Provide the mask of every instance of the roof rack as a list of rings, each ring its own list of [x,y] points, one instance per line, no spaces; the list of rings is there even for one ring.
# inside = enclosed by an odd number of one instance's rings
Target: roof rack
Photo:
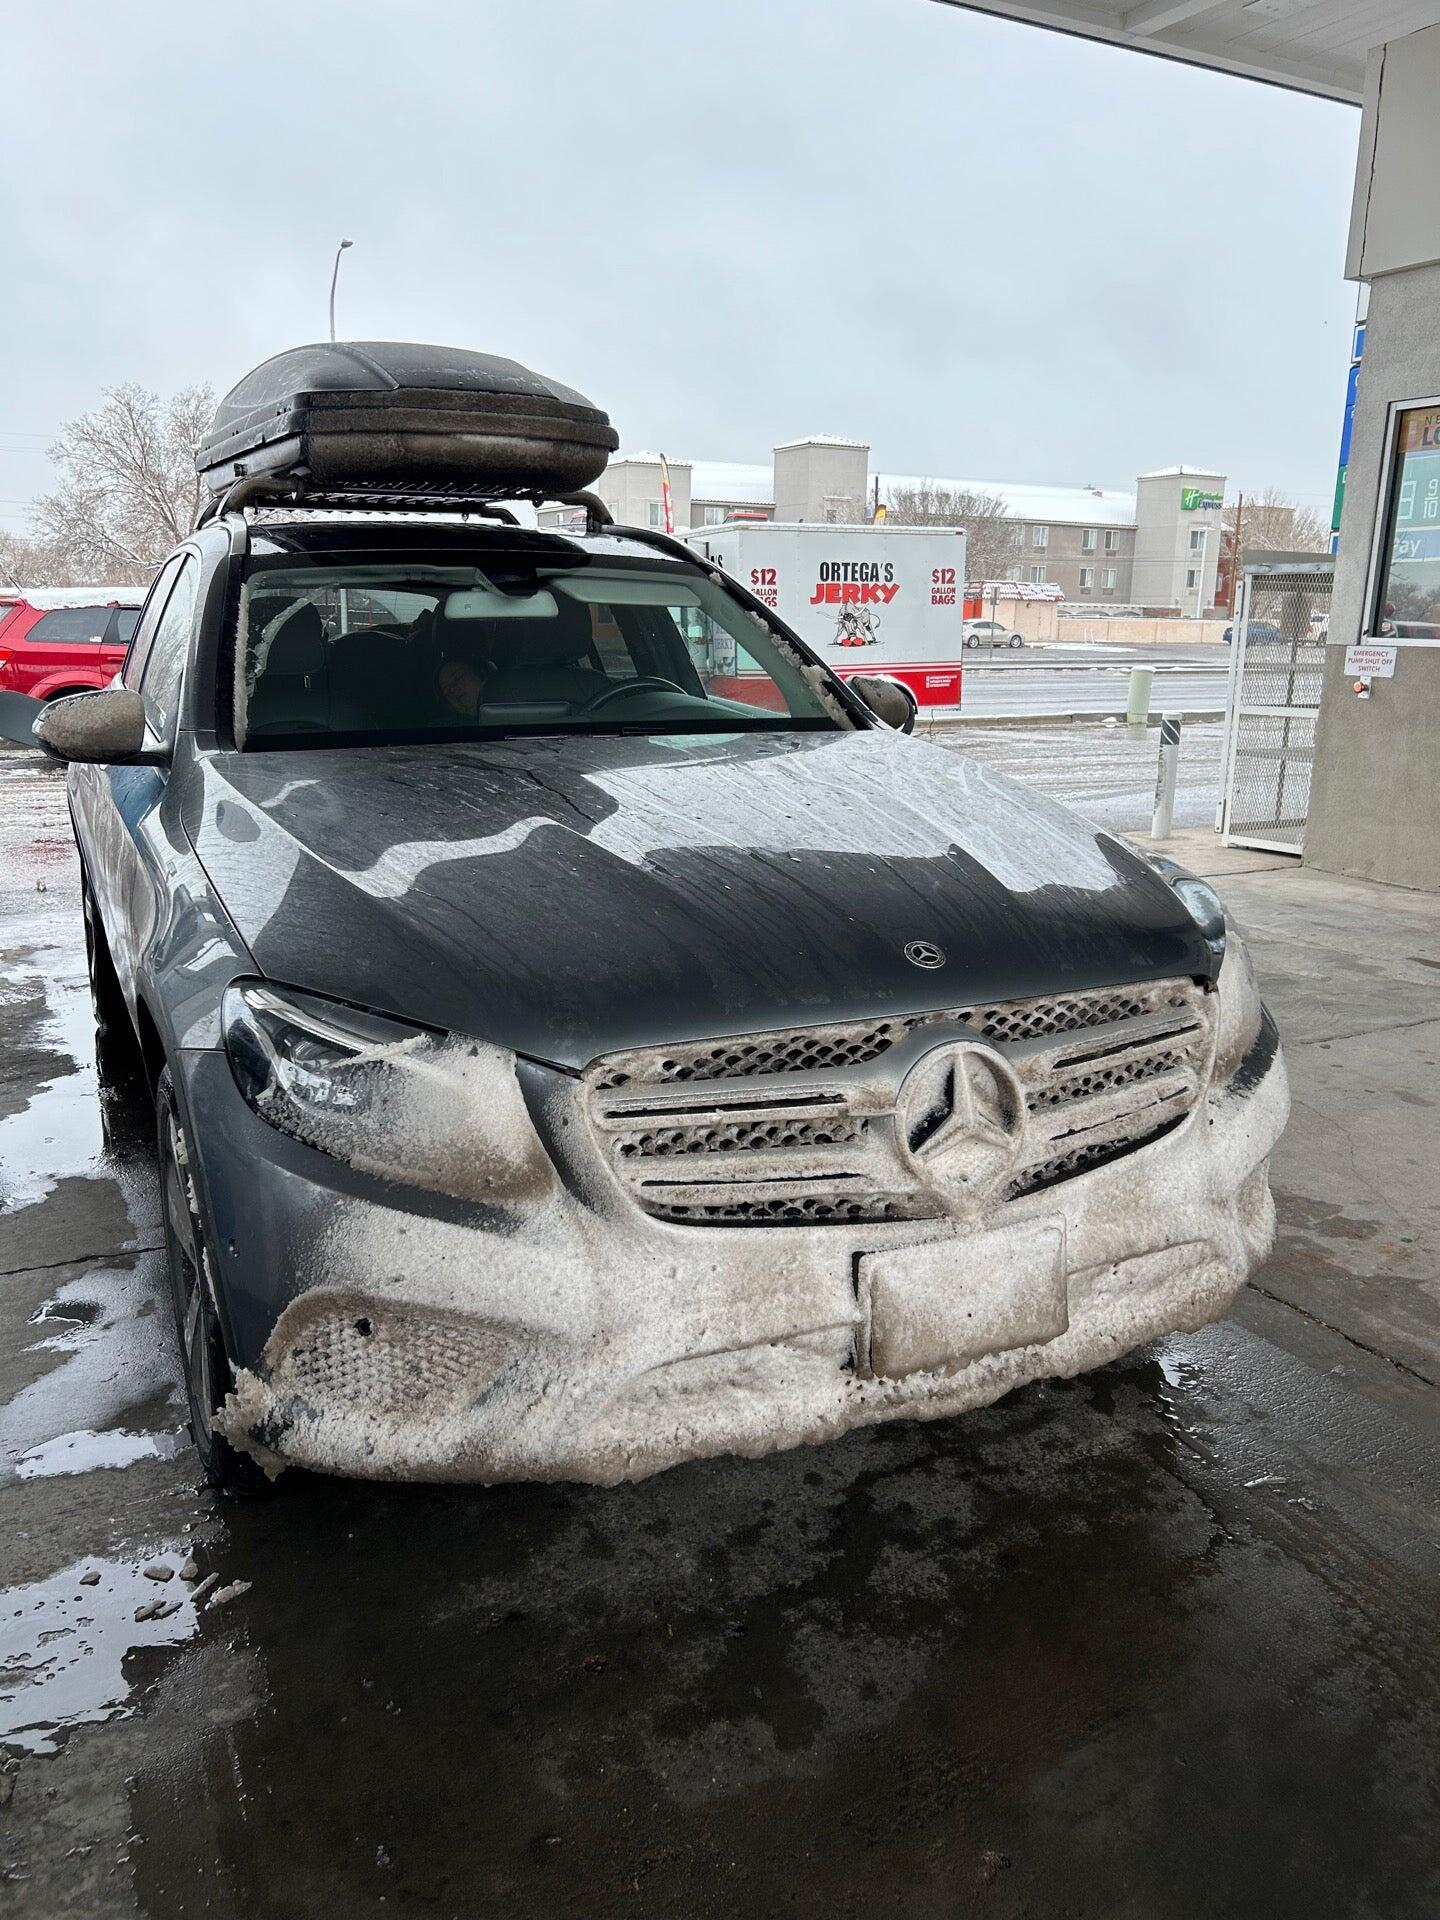
[[[417,485],[403,489],[310,489],[302,473],[247,476],[236,480],[226,491],[202,505],[196,520],[196,530],[225,516],[264,506],[363,513],[414,512],[475,515],[513,526],[519,524],[508,508],[487,495],[440,486]],[[582,508],[586,515],[586,531],[592,534],[613,524],[613,518],[599,496],[586,490],[553,496],[537,493],[508,496],[527,499],[537,507],[550,504]]]

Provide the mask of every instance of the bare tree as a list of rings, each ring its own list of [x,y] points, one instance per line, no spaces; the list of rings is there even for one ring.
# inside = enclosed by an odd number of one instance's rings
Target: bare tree
[[[134,384],[108,389],[101,407],[67,424],[49,454],[62,475],[58,488],[35,503],[35,521],[42,539],[55,543],[78,573],[117,582],[145,582],[170,548],[192,530],[201,495],[193,458],[214,411],[214,396],[207,387],[188,388],[167,400]]]
[[[31,587],[53,588],[79,584],[85,577],[75,569],[61,542],[47,538],[34,539],[0,530],[0,588]]]
[[[917,485],[892,489],[887,498],[887,517],[896,524],[963,528],[966,534],[967,575],[971,581],[1007,579],[1023,547],[1023,528],[1011,517],[1003,495],[985,490],[956,488],[925,479]]]
[[[1253,495],[1244,495],[1239,544],[1241,554],[1248,550],[1293,551],[1297,552],[1323,551],[1328,548],[1330,529],[1328,523],[1312,508],[1295,503],[1279,489],[1269,487]],[[1223,528],[1228,543],[1234,544],[1236,507],[1232,505],[1224,509]]]

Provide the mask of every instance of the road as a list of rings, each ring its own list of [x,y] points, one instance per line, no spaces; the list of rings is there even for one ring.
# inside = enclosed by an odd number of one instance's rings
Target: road
[[[1075,647],[1028,648],[1014,653],[965,654],[962,709],[967,714],[1011,715],[1126,712],[1130,671],[1145,665],[1153,669],[1152,712],[1221,713],[1225,708],[1228,658],[1216,647],[1146,649]]]
[[[1346,1204],[1347,1173],[1276,1163],[1283,1229],[1275,1260],[1228,1320],[957,1420],[883,1427],[762,1461],[708,1461],[628,1488],[389,1488],[301,1479],[260,1505],[220,1504],[197,1486],[179,1408],[144,1093],[124,1046],[94,1050],[62,779],[18,754],[0,754],[0,1179],[0,1649],[0,1905],[27,1920],[58,1915],[338,1920],[403,1913],[482,1920],[813,1916],[1225,1920],[1252,1914],[1415,1920],[1440,1910],[1435,1814],[1440,1722],[1440,1420],[1418,1356],[1404,1370],[1335,1330],[1370,1263],[1404,1253],[1378,1192]],[[1246,907],[1287,1039],[1311,1024],[1313,1072],[1325,1072],[1336,1008],[1316,998],[1317,940],[1296,941],[1256,893]],[[1139,749],[1081,726],[1062,729],[1094,810],[1133,814]],[[143,1570],[187,1561],[240,1591],[220,1606]],[[1430,983],[1395,987],[1371,949],[1371,998],[1414,1024]],[[1342,1304],[1320,1318],[1280,1298],[1330,1272]],[[989,757],[1023,753],[1023,729],[976,729],[968,743]],[[1036,772],[1058,791],[1061,761],[1039,740]]]

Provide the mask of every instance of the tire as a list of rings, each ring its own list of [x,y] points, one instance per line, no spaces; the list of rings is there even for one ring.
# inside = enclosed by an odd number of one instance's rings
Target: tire
[[[125,1030],[129,1023],[123,995],[86,869],[81,865],[81,898],[87,969],[97,1023],[102,1036],[109,1037]]]
[[[978,637],[973,635],[967,635],[964,639],[964,647],[968,649],[977,649],[979,645]]]
[[[254,1460],[236,1451],[212,1423],[233,1382],[233,1372],[213,1291],[213,1274],[186,1135],[177,1104],[169,1067],[162,1071],[155,1096],[163,1223],[167,1260],[192,1435],[206,1481],[223,1494],[253,1498],[270,1492],[272,1484]]]
[[[82,913],[88,974],[95,1027],[95,1061],[103,1137],[108,1151],[117,1154],[143,1154],[150,1128],[152,1093],[140,1044],[128,1010],[83,862],[81,870]]]
[[[1020,649],[1024,644],[1023,636],[1017,633],[1012,634],[1008,643],[1011,650]]]

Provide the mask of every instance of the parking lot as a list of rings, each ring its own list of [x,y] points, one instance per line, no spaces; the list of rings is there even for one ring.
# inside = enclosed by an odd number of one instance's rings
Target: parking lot
[[[1433,899],[1307,876],[1261,856],[1220,858],[1216,881],[1245,925],[1288,1051],[1297,1110],[1274,1167],[1281,1241],[1230,1320],[953,1421],[886,1426],[760,1461],[717,1459],[626,1487],[390,1488],[295,1478],[269,1503],[227,1506],[200,1489],[182,1426],[153,1188],[147,1099],[123,1045],[94,1050],[62,775],[9,751],[0,756],[0,900],[6,932],[0,1095],[0,1582],[1,1874],[27,1915],[574,1914],[1412,1915],[1436,1911],[1440,1678],[1440,1417],[1435,974],[1440,912]]]

